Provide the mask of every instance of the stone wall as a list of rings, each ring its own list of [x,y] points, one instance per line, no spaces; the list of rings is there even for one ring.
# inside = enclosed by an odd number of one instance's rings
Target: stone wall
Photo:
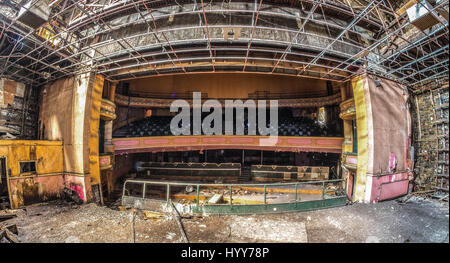
[[[413,140],[415,151],[415,165],[414,169],[415,175],[415,191],[428,190],[448,191],[448,128],[448,118],[449,88],[447,79],[425,85],[418,93],[414,94],[411,99],[413,122]]]

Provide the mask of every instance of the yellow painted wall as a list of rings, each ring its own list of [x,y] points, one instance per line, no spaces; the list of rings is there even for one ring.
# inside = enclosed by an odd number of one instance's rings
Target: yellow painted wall
[[[0,156],[5,157],[6,155],[8,168],[11,169],[11,177],[20,176],[19,161],[25,161],[36,160],[36,169],[38,174],[60,173],[63,172],[62,141],[39,141],[17,140],[0,140]]]
[[[353,201],[364,202],[367,173],[369,153],[369,146],[368,115],[366,104],[366,91],[368,88],[368,83],[366,78],[362,77],[357,77],[352,80],[353,92],[355,103],[356,113],[356,117],[358,148],[358,153],[357,166],[355,192]]]
[[[98,75],[95,78],[90,98],[91,102],[90,110],[89,135],[89,169],[91,180],[91,184],[99,184],[101,180],[100,176],[99,157],[99,133],[98,135],[100,120],[100,112],[104,79],[102,76]]]
[[[50,198],[58,196],[63,187],[63,174],[64,170],[63,165],[63,145],[61,141],[45,141],[11,140],[0,140],[0,157],[6,157],[6,161],[8,178],[8,186],[12,208],[17,208],[38,201],[44,201]],[[19,161],[36,161],[36,173],[29,173],[21,174]]]
[[[104,78],[91,73],[87,73],[73,77],[59,80],[45,87],[42,95],[42,99],[40,103],[41,139],[63,140],[64,170],[66,176],[66,180],[83,186],[83,196],[87,202],[92,196],[91,189],[91,184],[98,184],[100,181],[100,171],[98,159],[99,151],[98,133],[100,117],[100,111]]]

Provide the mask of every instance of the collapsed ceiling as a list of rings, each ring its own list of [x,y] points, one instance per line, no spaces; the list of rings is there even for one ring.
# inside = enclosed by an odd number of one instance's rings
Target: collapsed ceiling
[[[163,74],[183,74],[197,72],[248,72],[272,74],[284,74],[337,81],[346,81],[365,71],[402,82],[413,88],[430,79],[437,78],[448,74],[448,0],[441,1],[349,0],[326,1],[322,0],[217,0],[175,0],[0,0],[0,77],[9,78],[38,87],[62,77],[94,71],[111,80],[121,80]]]

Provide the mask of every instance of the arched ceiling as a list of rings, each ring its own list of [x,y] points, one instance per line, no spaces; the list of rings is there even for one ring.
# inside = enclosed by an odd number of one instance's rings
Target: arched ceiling
[[[424,31],[418,30],[409,20],[404,8],[408,1],[380,0],[337,0],[333,1],[315,0],[222,0],[218,1],[192,0],[163,1],[159,0],[34,0],[27,6],[30,10],[44,1],[50,12],[48,22],[37,28],[32,28],[18,20],[18,12],[29,0],[1,0],[0,31],[0,76],[39,86],[65,76],[95,71],[112,80],[134,79],[138,77],[169,74],[185,74],[201,72],[248,72],[289,75],[339,81],[346,81],[365,70],[412,86],[448,72],[448,21],[439,15],[438,23]],[[431,12],[447,7],[448,1],[442,0],[429,7]]]

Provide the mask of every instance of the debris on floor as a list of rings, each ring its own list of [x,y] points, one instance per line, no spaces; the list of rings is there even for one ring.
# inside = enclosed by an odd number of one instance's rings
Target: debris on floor
[[[208,200],[208,204],[217,204],[221,202],[222,200],[223,202],[223,195],[221,194],[215,194]]]
[[[17,236],[18,232],[17,226],[15,224],[11,224],[9,225],[0,225],[0,243],[20,243],[20,242]]]
[[[157,221],[160,220],[166,216],[164,213],[157,212],[153,211],[149,211],[145,210],[143,212],[146,220],[147,219],[153,220]]]
[[[221,242],[386,242],[402,243],[407,242],[448,242],[449,227],[448,222],[448,203],[414,196],[405,203],[395,200],[372,204],[362,204],[358,203],[348,206],[305,212],[275,214],[243,215],[180,215],[179,219],[188,241],[193,243],[204,242],[210,243]],[[70,243],[99,242],[134,242],[138,243],[157,242],[185,242],[177,217],[169,208],[165,213],[153,210],[113,209],[93,203],[76,205],[72,202],[60,201],[54,201],[43,204],[35,205],[14,211],[16,216],[0,223],[2,227],[0,242],[12,242],[19,241],[23,243],[32,242]],[[8,227],[8,233],[2,229]],[[15,229],[10,228],[15,224]],[[0,210],[0,214],[6,213]]]

